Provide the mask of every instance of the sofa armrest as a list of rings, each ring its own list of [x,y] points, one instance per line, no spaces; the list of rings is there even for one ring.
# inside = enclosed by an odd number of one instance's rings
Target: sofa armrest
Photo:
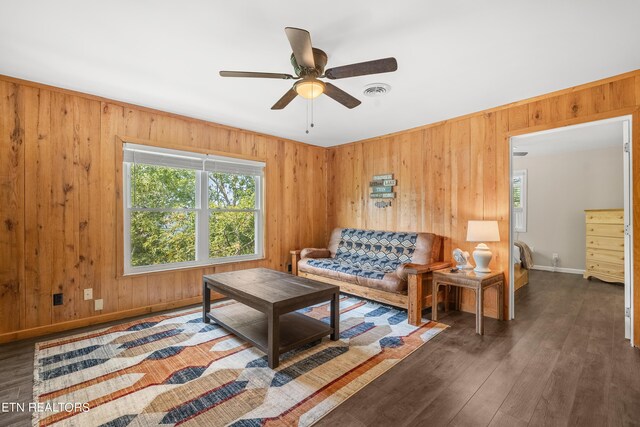
[[[300,257],[301,259],[310,258],[330,258],[331,254],[329,250],[324,248],[306,248],[301,250]]]
[[[408,282],[408,303],[407,307],[408,315],[408,323],[415,326],[419,326],[422,322],[422,316],[424,289],[424,285],[428,284],[431,279],[429,273],[436,270],[447,268],[451,265],[449,262],[436,262],[428,264],[416,264],[410,263],[402,265],[402,273],[406,274]],[[438,296],[432,296],[432,304],[438,304]]]
[[[299,275],[298,274],[298,262],[300,259],[301,250],[292,250],[290,251],[291,259],[291,273],[295,276]]]
[[[406,263],[398,266],[396,270],[396,274],[401,280],[406,281],[408,278],[407,266],[408,266],[412,265],[410,263]]]
[[[402,278],[399,274],[404,274],[406,278],[409,274],[423,274],[437,270],[446,268],[450,267],[451,263],[449,262],[437,262],[426,264],[417,264],[411,263],[403,264],[398,267],[397,274]]]
[[[298,276],[298,261],[305,258],[328,258],[332,255],[328,249],[310,248],[306,248],[301,250],[290,250],[291,258],[291,274]]]

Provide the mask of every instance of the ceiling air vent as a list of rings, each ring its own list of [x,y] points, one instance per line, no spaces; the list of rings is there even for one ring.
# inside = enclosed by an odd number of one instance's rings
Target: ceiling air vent
[[[390,92],[391,88],[388,84],[380,83],[371,83],[373,84],[366,85],[363,92],[364,96],[375,97],[379,97],[384,95]]]

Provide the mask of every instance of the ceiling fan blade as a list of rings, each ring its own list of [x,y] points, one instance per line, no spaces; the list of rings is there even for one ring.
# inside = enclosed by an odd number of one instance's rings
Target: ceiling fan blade
[[[307,68],[315,68],[315,64],[312,47],[310,35],[308,31],[302,29],[291,27],[286,27],[285,32],[292,48],[293,53],[297,63],[301,66]]]
[[[391,57],[389,58],[381,59],[332,68],[325,71],[325,76],[330,79],[339,79],[367,75],[392,72],[397,70],[397,62],[395,58]]]
[[[331,98],[335,100],[343,105],[348,108],[351,109],[361,104],[361,101],[357,99],[335,86],[330,83],[325,83],[325,88],[324,93]]]
[[[273,110],[280,110],[284,108],[297,96],[297,92],[292,88],[282,96],[271,108]]]
[[[284,79],[295,79],[292,75],[280,73],[253,72],[237,71],[220,71],[220,76],[225,77],[233,77],[256,78],[261,78]]]

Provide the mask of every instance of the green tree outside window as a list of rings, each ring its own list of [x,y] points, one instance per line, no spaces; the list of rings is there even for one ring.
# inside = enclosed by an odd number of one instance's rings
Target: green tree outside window
[[[256,216],[259,212],[256,207],[256,179],[252,176],[221,173],[201,172],[193,170],[141,164],[132,164],[130,174],[131,211],[130,218],[131,266],[136,267],[194,261],[196,257],[197,234],[196,227],[198,211],[197,206],[197,181],[200,173],[207,173],[208,191],[208,205],[206,211],[209,216],[209,258],[216,258],[254,254],[256,238],[255,232]]]

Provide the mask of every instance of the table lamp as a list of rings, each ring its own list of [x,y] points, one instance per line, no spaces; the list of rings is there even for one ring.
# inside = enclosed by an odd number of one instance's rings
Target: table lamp
[[[468,222],[467,239],[468,242],[480,242],[476,247],[473,253],[473,257],[476,263],[474,270],[479,273],[488,273],[492,271],[488,267],[492,258],[492,254],[488,246],[483,242],[496,242],[500,240],[498,225],[498,221],[486,221],[470,220]]]

